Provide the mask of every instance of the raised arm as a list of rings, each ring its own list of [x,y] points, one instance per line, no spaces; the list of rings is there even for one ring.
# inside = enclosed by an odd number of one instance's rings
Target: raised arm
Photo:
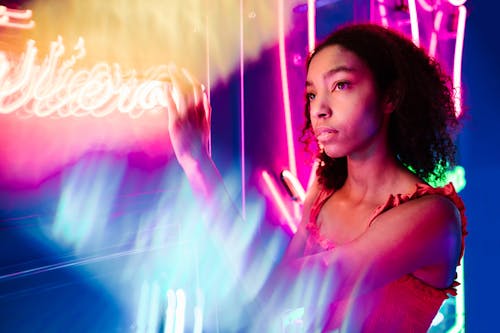
[[[206,95],[201,84],[185,70],[181,70],[171,65],[169,71],[171,81],[167,93],[168,126],[171,143],[177,160],[183,169],[196,195],[201,199],[207,200],[211,199],[217,190],[222,184],[222,179],[210,156],[209,150],[211,108]]]

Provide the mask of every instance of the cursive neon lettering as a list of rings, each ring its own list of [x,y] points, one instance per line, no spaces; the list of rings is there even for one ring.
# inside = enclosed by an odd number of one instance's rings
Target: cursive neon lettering
[[[148,111],[154,111],[161,110],[167,107],[166,86],[169,80],[166,66],[160,66],[148,70],[146,77],[139,80],[135,70],[124,72],[118,64],[97,63],[90,70],[86,69],[73,70],[73,66],[86,55],[84,41],[81,37],[73,49],[74,53],[68,59],[63,59],[65,48],[60,36],[56,41],[51,43],[50,51],[40,64],[36,63],[37,49],[33,40],[28,41],[26,50],[18,62],[8,60],[4,53],[0,53],[0,114],[16,113],[21,116],[51,117],[62,118],[71,116],[76,117],[90,116],[99,118],[107,116],[115,112],[126,114],[132,118],[138,118]]]

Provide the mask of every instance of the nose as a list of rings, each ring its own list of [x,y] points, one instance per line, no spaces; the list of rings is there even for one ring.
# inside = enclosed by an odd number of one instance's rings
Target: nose
[[[312,118],[319,118],[317,119],[323,118],[327,118],[331,116],[332,114],[332,110],[328,103],[322,99],[318,101],[319,97],[318,95],[316,98],[316,103],[311,103],[310,106],[310,113]]]

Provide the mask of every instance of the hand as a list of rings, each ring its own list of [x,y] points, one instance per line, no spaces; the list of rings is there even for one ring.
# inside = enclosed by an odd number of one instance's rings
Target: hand
[[[210,156],[210,126],[211,110],[206,93],[204,91],[203,86],[184,69],[180,70],[174,66],[169,66],[169,71],[171,82],[167,91],[168,119],[168,126],[171,143],[177,159],[181,165],[195,161],[204,156]]]

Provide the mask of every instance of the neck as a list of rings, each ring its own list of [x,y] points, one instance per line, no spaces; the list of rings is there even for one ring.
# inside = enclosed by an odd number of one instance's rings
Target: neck
[[[393,192],[397,187],[403,174],[402,168],[396,158],[391,154],[386,145],[382,144],[377,147],[371,147],[369,151],[352,155],[347,157],[347,177],[343,187],[354,200],[365,201],[378,201],[386,198],[387,194]]]

